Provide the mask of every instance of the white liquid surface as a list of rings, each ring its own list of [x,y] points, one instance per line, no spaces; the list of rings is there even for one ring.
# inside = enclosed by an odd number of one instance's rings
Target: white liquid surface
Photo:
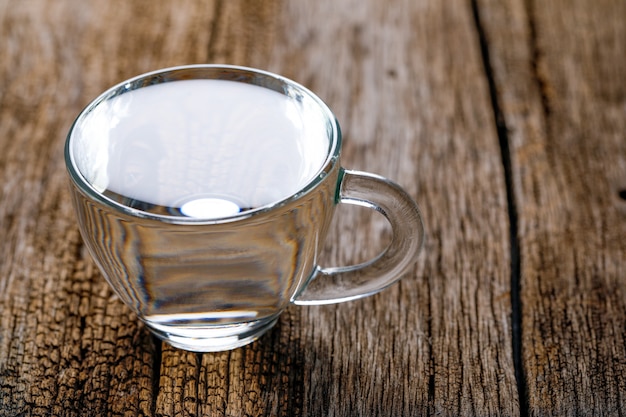
[[[295,99],[262,87],[230,81],[214,80],[184,80],[155,85],[128,92],[103,102],[79,121],[72,134],[73,146],[71,150],[77,168],[89,183],[100,192],[111,195],[124,204],[147,211],[156,206],[172,215],[205,218],[225,217],[245,210],[266,206],[284,199],[297,192],[313,179],[324,164],[329,151],[328,124],[324,114],[311,101]]]

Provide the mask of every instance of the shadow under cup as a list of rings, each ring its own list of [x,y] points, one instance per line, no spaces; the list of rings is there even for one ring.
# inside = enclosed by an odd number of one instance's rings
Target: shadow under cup
[[[396,281],[414,262],[425,236],[419,210],[408,194],[397,185],[377,175],[344,170],[340,165],[341,134],[334,115],[318,97],[297,83],[268,72],[233,66],[198,65],[172,68],[141,75],[109,89],[83,110],[68,133],[65,151],[66,164],[72,184],[71,192],[82,237],[100,270],[117,294],[157,336],[177,347],[200,352],[232,349],[252,342],[274,325],[280,313],[290,304],[324,304],[351,300],[376,293]],[[392,242],[379,257],[360,265],[336,268],[322,268],[316,264],[337,203],[358,204],[383,213],[392,226]]]

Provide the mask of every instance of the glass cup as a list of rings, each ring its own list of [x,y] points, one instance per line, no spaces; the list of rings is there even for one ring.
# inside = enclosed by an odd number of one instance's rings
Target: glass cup
[[[341,135],[339,124],[327,106],[308,89],[281,76],[259,70],[235,66],[193,65],[155,71],[130,79],[104,92],[80,113],[69,132],[65,147],[65,160],[71,183],[71,194],[83,240],[108,283],[154,334],[178,348],[200,352],[234,349],[254,341],[275,324],[282,311],[292,303],[303,305],[338,303],[375,294],[398,280],[414,263],[425,236],[418,206],[402,188],[381,176],[343,169],[340,164]],[[388,246],[378,257],[358,265],[328,268],[317,264],[335,208],[339,203],[363,206],[383,214],[391,225],[392,237]]]

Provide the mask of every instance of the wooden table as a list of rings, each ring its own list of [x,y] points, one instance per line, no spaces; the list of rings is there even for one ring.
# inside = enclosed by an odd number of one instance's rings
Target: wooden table
[[[165,1],[0,0],[0,416],[102,416],[106,415],[207,416],[623,416],[626,410],[626,3],[621,0],[467,0]],[[101,91],[131,76],[162,67],[205,62],[252,66],[284,74],[316,91],[336,113],[345,134],[343,166],[382,174],[400,183],[422,205],[429,239],[415,267],[397,284],[374,297],[339,305],[289,308],[272,331],[254,344],[225,353],[193,354],[157,342],[110,290],[83,247],[70,202],[62,151],[66,133],[78,112]],[[343,264],[366,259],[382,247],[389,235],[384,223],[360,209],[341,209],[328,242],[327,263]]]

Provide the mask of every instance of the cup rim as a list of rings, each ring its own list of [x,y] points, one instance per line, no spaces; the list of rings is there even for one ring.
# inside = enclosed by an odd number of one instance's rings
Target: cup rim
[[[125,80],[107,89],[84,107],[74,120],[66,137],[64,153],[66,168],[72,183],[88,198],[114,210],[132,217],[177,224],[218,224],[232,222],[259,216],[298,200],[322,183],[338,162],[341,149],[341,130],[336,117],[322,99],[306,87],[286,77],[264,70],[244,66],[217,64],[193,64],[170,67],[147,72]],[[157,214],[130,207],[116,201],[99,192],[83,175],[78,168],[73,156],[72,137],[78,123],[97,106],[108,99],[124,92],[133,90],[151,85],[190,79],[218,79],[242,82],[267,88],[293,98],[295,94],[303,94],[316,103],[331,127],[329,134],[329,146],[324,162],[309,181],[297,191],[286,198],[255,208],[224,217],[212,218],[201,218]],[[184,77],[186,73],[200,73],[206,70],[210,73],[223,71],[223,77]],[[262,80],[271,82],[273,84],[261,83]]]

